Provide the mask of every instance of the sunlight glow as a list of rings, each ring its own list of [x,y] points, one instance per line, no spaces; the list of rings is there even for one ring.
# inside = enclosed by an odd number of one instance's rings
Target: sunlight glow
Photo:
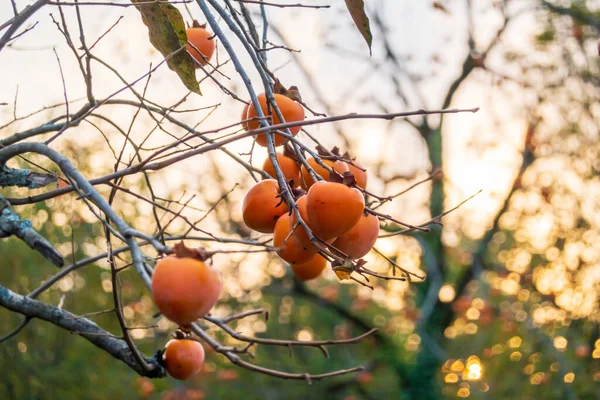
[[[454,373],[450,373],[445,376],[444,381],[447,383],[457,383],[458,381],[458,375]]]
[[[568,340],[564,337],[560,336],[554,339],[554,347],[559,351],[564,351],[566,348],[568,344]]]
[[[575,374],[573,372],[569,372],[565,374],[564,378],[564,382],[567,383],[571,383],[573,382],[575,378]]]
[[[17,346],[19,351],[19,352],[23,353],[27,352],[27,347],[25,343],[21,342],[19,342]]]
[[[514,351],[516,352],[511,353],[510,358],[510,360],[515,362],[520,360],[522,358],[522,354],[518,351]]]
[[[530,384],[534,385],[538,385],[542,383],[544,380],[546,376],[545,374],[541,372],[537,372],[530,377]]]
[[[508,344],[510,348],[518,348],[520,347],[522,343],[522,339],[520,337],[516,336],[509,339]]]
[[[311,341],[313,338],[313,334],[311,330],[307,328],[304,328],[297,333],[297,340],[302,341]]]
[[[483,375],[483,366],[478,356],[472,354],[467,360],[465,369],[467,373],[466,379],[471,380],[479,380]]]
[[[439,294],[439,298],[441,302],[448,303],[455,299],[456,293],[456,292],[452,285],[446,284],[440,288]]]

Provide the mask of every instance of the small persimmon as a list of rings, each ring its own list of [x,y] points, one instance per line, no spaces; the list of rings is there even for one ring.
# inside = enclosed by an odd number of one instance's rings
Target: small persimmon
[[[250,104],[246,104],[243,109],[241,117],[241,121],[245,121],[247,118],[247,116],[249,105]],[[242,126],[244,130],[248,131],[249,130],[248,123],[249,122],[242,122]]]
[[[281,153],[277,153],[277,159],[284,176],[287,181],[293,180],[293,187],[297,187],[300,183],[300,171],[296,162],[292,158],[288,157]],[[267,157],[264,162],[262,168],[264,171],[268,173],[271,177],[276,178],[275,170],[273,165],[269,157]]]
[[[348,231],[359,221],[364,210],[364,198],[360,191],[340,183],[320,181],[312,185],[308,191],[306,207],[311,229],[320,238],[325,240],[338,237]]]
[[[195,59],[198,63],[194,63],[195,68],[199,68],[199,64],[203,66],[207,64],[211,59],[215,49],[215,41],[211,39],[212,34],[194,20],[194,25],[186,29],[187,41],[186,48],[191,57]]]
[[[149,378],[145,377],[139,377],[136,381],[136,383],[138,387],[138,393],[142,399],[149,399],[155,391],[155,387],[154,385]]]
[[[357,377],[357,382],[364,385],[364,384],[368,384],[372,382],[374,378],[372,373],[367,371],[362,371]]]
[[[349,166],[345,162],[336,160],[327,160],[323,159],[322,161],[331,168],[342,176],[345,172],[349,171]],[[330,175],[329,171],[317,163],[317,161],[312,157],[307,159],[307,162],[317,174],[321,176],[324,180],[329,181]],[[304,189],[307,190],[316,182],[309,173],[303,164],[301,170],[301,184]]]
[[[239,379],[239,375],[237,371],[236,370],[228,369],[220,369],[217,373],[217,377],[216,375],[217,380],[222,381],[234,381],[238,379]]]
[[[185,380],[197,374],[202,368],[205,358],[205,354],[203,346],[198,342],[194,340],[182,339],[174,339],[167,342],[163,356],[163,361],[169,375],[178,380]]]
[[[296,229],[292,234],[290,234],[294,226],[291,222],[289,214],[285,214],[280,217],[275,226],[273,240],[273,246],[281,249],[276,252],[281,258],[291,264],[299,264],[307,262],[317,253],[317,248],[314,246],[307,248],[301,245],[296,237],[300,229]]]
[[[333,246],[353,259],[357,259],[366,255],[373,247],[378,237],[379,231],[379,221],[377,217],[371,214],[365,215],[363,214],[359,220],[351,229],[340,236],[333,242]]]
[[[301,105],[285,95],[279,94],[274,94],[275,101],[286,123],[292,122],[303,121],[305,117],[304,109]],[[282,123],[278,116],[272,108],[267,105],[267,99],[265,93],[258,95],[258,100],[262,111],[265,116],[271,116],[272,124],[278,124]],[[247,114],[245,119],[255,118],[247,123],[247,130],[257,129],[260,125],[260,121],[256,118],[258,114],[252,102],[248,108]],[[263,147],[267,147],[267,138],[266,133],[261,133],[256,136],[256,143]],[[275,147],[283,144],[287,137],[278,134],[274,134]],[[297,135],[301,128],[300,126],[288,128],[293,136]]]
[[[277,181],[273,179],[268,179],[257,183],[248,191],[244,199],[242,208],[243,220],[248,227],[256,231],[263,233],[273,233],[274,228],[278,218],[289,210],[286,204],[279,196],[279,187]]]
[[[352,163],[346,163],[350,171],[354,176],[357,185],[362,189],[366,189],[368,179],[366,171],[362,169],[362,165],[355,161],[352,161]]]
[[[222,285],[220,273],[204,262],[193,258],[168,256],[157,263],[152,276],[152,293],[155,304],[162,314],[168,319],[182,326],[186,326],[202,317],[212,309],[220,296]]]
[[[319,254],[317,254],[307,262],[300,264],[291,264],[290,266],[294,275],[300,280],[305,281],[314,279],[321,275],[322,271],[326,268],[327,260]]]

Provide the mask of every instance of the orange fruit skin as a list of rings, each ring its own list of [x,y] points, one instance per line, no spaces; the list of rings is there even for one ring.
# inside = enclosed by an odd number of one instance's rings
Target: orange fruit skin
[[[295,237],[299,244],[305,248],[312,249],[317,249],[312,243],[304,227],[300,226],[297,229],[297,233]],[[296,202],[300,216],[307,225],[312,230],[308,216],[306,206],[307,196],[305,195],[296,200]],[[296,216],[292,213],[291,220],[292,225],[296,224],[297,220]]]
[[[316,247],[307,248],[303,247],[295,237],[297,236],[298,229],[288,238],[289,235],[293,226],[291,222],[289,214],[284,214],[278,220],[274,230],[273,243],[274,247],[279,247],[283,248],[276,253],[284,260],[291,264],[301,264],[307,262],[314,257],[317,251]]]
[[[282,154],[277,153],[277,159],[284,176],[287,181],[293,180],[294,183],[292,187],[297,187],[300,183],[300,170],[296,162],[292,159]],[[268,173],[271,177],[276,178],[275,170],[271,161],[268,156],[264,162],[262,168],[264,171]]]
[[[275,102],[280,110],[286,122],[292,122],[303,121],[305,117],[304,109],[300,104],[285,96],[278,94],[274,94]],[[282,123],[275,111],[271,109],[271,113],[269,113],[270,107],[267,107],[267,101],[265,93],[258,95],[258,100],[262,111],[265,116],[271,115],[272,119],[272,124],[278,124]],[[256,136],[256,143],[263,147],[267,147],[267,137],[264,132]],[[257,117],[256,107],[250,102],[246,117],[248,119]],[[274,134],[275,146],[280,146],[285,142],[286,138],[282,135]],[[248,130],[257,129],[260,125],[259,119],[247,122]],[[298,126],[289,128],[292,136],[296,136],[302,127]]]
[[[273,233],[277,219],[288,210],[286,203],[279,198],[279,187],[277,181],[273,179],[268,179],[257,183],[249,190],[244,199],[242,207],[243,219],[246,225],[253,230],[263,233]]]
[[[338,237],[333,243],[334,247],[343,252],[351,258],[356,259],[363,257],[372,249],[379,235],[379,221],[377,217],[371,214],[366,216],[363,214],[357,223],[347,232]]]
[[[318,248],[311,242],[308,234],[304,228],[300,224],[296,229],[295,233],[293,237],[303,248],[318,251]],[[299,213],[302,219],[308,226],[312,230],[308,216],[306,204],[307,204],[307,196],[305,195],[297,199],[296,203],[298,207]],[[296,225],[297,219],[295,215],[296,214],[292,214],[290,218],[292,226]],[[330,244],[336,239],[334,238],[325,241]],[[317,237],[319,236],[315,234]]]
[[[316,160],[312,157],[307,159],[307,163],[314,169],[317,174],[327,181],[329,180],[330,174],[325,168],[318,164]],[[341,175],[345,172],[349,171],[349,166],[344,162],[340,161],[326,160],[321,160]],[[308,190],[315,182],[303,164],[301,167],[301,176],[302,180],[301,184],[304,189]]]
[[[360,191],[349,187],[339,183],[320,181],[312,185],[308,191],[306,208],[310,226],[315,234],[320,238],[325,240],[337,237],[347,232],[359,221],[364,209],[364,199]]]
[[[300,280],[305,281],[314,279],[321,275],[322,271],[325,269],[327,262],[319,253],[311,259],[306,263],[294,265],[290,265],[293,273]]]
[[[368,179],[367,174],[367,172],[357,167],[357,166],[362,167],[362,165],[355,161],[352,162],[358,166],[351,165],[353,164],[346,163],[349,169],[353,174],[355,178],[356,182],[356,183],[360,188],[365,189],[366,189]]]
[[[167,343],[162,357],[169,375],[178,380],[185,380],[200,372],[204,363],[205,357],[204,347],[198,342],[193,340],[179,339],[174,339]]]
[[[154,302],[162,314],[168,319],[182,326],[188,325],[206,315],[216,304],[221,292],[222,284],[220,273],[202,261],[191,258],[179,258],[171,256],[159,261],[156,265],[152,278],[152,293]]]
[[[206,65],[211,59],[215,49],[215,41],[208,38],[213,35],[205,29],[200,27],[191,27],[186,30],[187,37],[189,44],[186,44],[186,48],[190,55],[202,66]],[[195,68],[200,68],[195,62],[194,64]],[[193,48],[189,43],[190,43],[194,45],[196,49]],[[205,59],[201,56],[203,55],[207,58]],[[197,48],[200,51],[198,54]]]
[[[243,121],[247,119],[247,116],[249,105],[250,104],[246,104],[243,109],[241,117],[242,122]],[[248,124],[247,122],[243,122],[242,125],[243,129],[247,131],[249,130]]]

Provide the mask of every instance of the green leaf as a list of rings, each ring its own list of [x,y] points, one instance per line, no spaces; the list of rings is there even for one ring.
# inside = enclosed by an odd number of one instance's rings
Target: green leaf
[[[170,4],[166,3],[159,3],[150,5],[138,5],[136,7],[141,14],[144,24],[148,27],[150,42],[165,58],[172,53],[186,45],[187,41],[186,28],[183,18],[177,8]],[[190,55],[184,49],[166,61],[170,69],[176,72],[183,83],[190,91],[201,94],[198,82],[195,75],[195,65]],[[146,0],[131,0],[132,3],[146,2]]]
[[[368,45],[370,54],[372,55],[372,51],[371,47],[372,43],[372,35],[370,29],[369,19],[366,14],[364,8],[364,0],[345,0],[346,5],[358,29],[364,38]]]

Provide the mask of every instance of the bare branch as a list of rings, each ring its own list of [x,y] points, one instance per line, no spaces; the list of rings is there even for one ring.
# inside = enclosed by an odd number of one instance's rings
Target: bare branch
[[[165,376],[165,371],[155,360],[149,359],[145,361],[153,368],[147,371],[142,369],[136,361],[124,340],[115,337],[92,321],[86,318],[80,318],[64,310],[50,305],[15,293],[0,285],[0,306],[12,311],[19,313],[29,318],[36,318],[44,320],[66,330],[77,334],[83,337],[115,358],[120,360],[126,364],[132,369],[141,375],[151,377],[160,377]]]
[[[0,196],[0,238],[5,238],[14,235],[26,243],[30,247],[38,252],[51,262],[58,267],[62,267],[64,263],[63,257],[60,254],[47,240],[34,230],[29,220],[22,220],[20,216],[13,211],[7,200]]]

